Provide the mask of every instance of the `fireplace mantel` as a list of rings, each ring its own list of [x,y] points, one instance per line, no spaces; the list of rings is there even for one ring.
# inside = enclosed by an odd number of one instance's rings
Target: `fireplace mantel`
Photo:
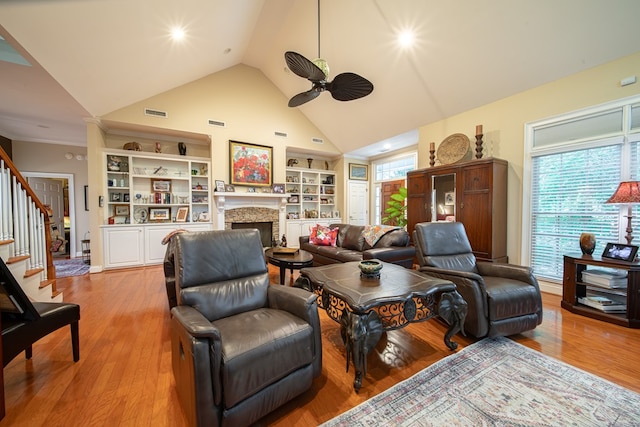
[[[262,193],[215,192],[213,196],[217,212],[214,220],[216,229],[225,229],[225,211],[231,209],[256,207],[257,208],[267,208],[279,210],[279,230],[285,230],[285,211],[288,194]]]

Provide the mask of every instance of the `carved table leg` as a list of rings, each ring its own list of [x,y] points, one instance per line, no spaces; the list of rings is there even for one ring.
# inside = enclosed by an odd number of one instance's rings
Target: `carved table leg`
[[[367,354],[377,345],[382,333],[382,324],[378,315],[375,311],[371,311],[366,314],[356,314],[348,311],[344,311],[340,320],[341,328],[341,333],[346,349],[346,369],[348,373],[350,358],[353,363],[355,370],[354,388],[357,393],[361,387],[363,375],[366,375]]]
[[[466,318],[467,310],[467,303],[457,291],[450,291],[442,294],[438,308],[438,315],[442,318],[450,325],[449,328],[445,334],[444,341],[448,348],[454,351],[459,345],[455,342],[451,341],[451,339],[457,332],[461,332],[466,336],[464,329],[464,322]]]

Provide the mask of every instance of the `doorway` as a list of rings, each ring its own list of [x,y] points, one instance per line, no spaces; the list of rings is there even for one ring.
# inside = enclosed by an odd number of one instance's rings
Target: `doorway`
[[[52,252],[53,258],[74,258],[76,254],[75,205],[75,201],[74,182],[72,174],[37,172],[21,172],[38,198],[45,205],[49,205],[53,214],[50,215],[52,239],[56,240],[56,236],[65,241],[63,251],[61,246],[57,251]]]
[[[369,222],[367,209],[368,203],[368,199],[367,195],[368,191],[368,182],[349,181],[348,186],[349,197],[348,198],[348,223],[355,225],[365,225]]]

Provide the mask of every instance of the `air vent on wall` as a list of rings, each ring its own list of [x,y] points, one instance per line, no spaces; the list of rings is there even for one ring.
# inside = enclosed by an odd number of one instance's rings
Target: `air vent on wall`
[[[324,142],[325,141],[321,138],[314,137],[313,139],[312,137],[312,142],[318,144],[323,144]]]
[[[217,120],[209,119],[208,122],[209,125],[213,126],[222,127],[226,127],[226,122],[221,121]]]
[[[283,132],[276,131],[274,132],[275,136],[281,137],[285,137],[286,138],[288,136],[287,133]]]
[[[144,114],[150,116],[166,118],[168,117],[168,113],[165,111],[156,110],[147,108],[144,109]]]

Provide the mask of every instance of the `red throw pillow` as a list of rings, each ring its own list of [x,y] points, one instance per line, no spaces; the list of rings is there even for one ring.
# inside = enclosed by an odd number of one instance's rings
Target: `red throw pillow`
[[[334,228],[333,230],[328,227],[324,226],[318,224],[316,227],[313,227],[310,237],[310,243],[320,246],[336,246],[337,235],[338,233],[338,228]]]

